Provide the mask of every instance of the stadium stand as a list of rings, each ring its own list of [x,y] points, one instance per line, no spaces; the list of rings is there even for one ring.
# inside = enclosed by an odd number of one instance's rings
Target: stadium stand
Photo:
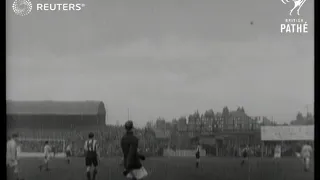
[[[49,140],[50,144],[54,145],[58,152],[62,152],[66,143],[74,142],[75,154],[82,155],[83,153],[83,143],[89,132],[95,133],[95,137],[100,141],[100,146],[102,149],[102,155],[107,156],[120,155],[121,153],[119,145],[119,141],[125,132],[124,127],[105,124],[106,110],[103,102],[97,101],[69,102],[45,101],[32,102],[30,101],[7,101],[7,126],[8,134],[15,133],[17,132],[22,140],[22,151],[29,152],[41,152],[44,141]],[[140,137],[140,147],[143,151],[147,150],[152,154],[157,148],[155,133],[149,130],[147,134],[145,129],[136,128],[134,133]]]
[[[33,102],[29,101],[7,101],[7,110],[8,128],[35,128],[50,129],[55,128],[64,129],[76,127],[81,127],[99,125],[105,125],[105,121],[106,111],[103,102],[99,101],[70,102],[44,101]]]

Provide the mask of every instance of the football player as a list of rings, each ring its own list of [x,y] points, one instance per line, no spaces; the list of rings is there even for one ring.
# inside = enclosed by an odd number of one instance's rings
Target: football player
[[[73,142],[69,144],[68,145],[66,149],[66,155],[67,163],[70,164],[70,160],[71,162],[70,158],[72,155],[72,148]]]
[[[93,173],[92,180],[95,180],[98,172],[97,170],[98,164],[99,158],[100,160],[100,155],[98,147],[98,143],[96,139],[94,139],[94,135],[91,131],[88,136],[88,140],[85,141],[84,149],[85,151],[85,159],[86,171],[87,179],[90,180],[91,180],[91,169],[93,166]]]
[[[22,180],[23,179],[20,174],[19,164],[18,157],[18,148],[19,148],[17,144],[18,139],[18,135],[17,134],[13,134],[11,138],[7,141],[7,150],[6,157],[7,171],[8,175],[11,174],[13,169],[13,173],[14,177],[18,180]]]
[[[45,141],[44,152],[44,164],[40,165],[39,168],[41,172],[43,168],[44,167],[46,171],[49,171],[49,166],[50,156],[51,150],[51,146],[50,146],[48,141]]]
[[[310,160],[313,150],[309,142],[306,142],[302,147],[301,153],[300,153],[303,160],[304,168],[305,171],[309,171],[310,165]]]

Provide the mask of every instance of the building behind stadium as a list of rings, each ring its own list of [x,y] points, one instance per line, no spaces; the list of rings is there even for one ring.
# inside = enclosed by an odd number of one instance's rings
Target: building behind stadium
[[[187,117],[181,117],[178,119],[174,119],[171,123],[167,122],[163,119],[158,119],[155,124],[155,128],[159,131],[170,131],[170,135],[166,137],[168,145],[169,143],[173,149],[194,149],[199,142],[207,153],[214,156],[223,156],[229,154],[233,154],[231,149],[239,148],[248,145],[259,145],[261,141],[260,138],[260,129],[261,125],[274,125],[274,122],[264,117],[249,117],[244,111],[238,110],[236,111],[232,111],[225,115],[219,112],[215,113],[213,117],[205,114],[208,112],[201,114],[197,112]]]

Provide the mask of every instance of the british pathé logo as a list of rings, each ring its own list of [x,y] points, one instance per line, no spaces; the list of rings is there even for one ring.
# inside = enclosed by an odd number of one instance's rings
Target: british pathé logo
[[[294,3],[294,7],[290,10],[289,15],[292,16],[292,13],[295,9],[296,11],[298,16],[299,14],[300,16],[300,10],[302,6],[303,6],[306,1],[307,0],[281,0],[282,2],[282,3],[286,4],[292,2]]]
[[[282,3],[286,5],[294,4],[293,5],[293,6],[289,11],[289,13],[288,13],[290,17],[296,16],[299,17],[299,18],[286,18],[284,23],[280,25],[280,32],[283,33],[300,33],[298,34],[304,33],[308,33],[308,23],[302,18],[300,18],[300,13],[300,10],[306,1],[307,0],[281,0]],[[295,12],[297,13],[292,13]]]

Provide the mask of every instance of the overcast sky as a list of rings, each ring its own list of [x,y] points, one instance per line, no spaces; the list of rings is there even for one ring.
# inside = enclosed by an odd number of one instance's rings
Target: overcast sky
[[[14,100],[102,100],[108,108],[108,123],[123,122],[127,119],[127,109],[130,108],[131,117],[139,126],[162,115],[167,120],[191,113],[198,109],[201,113],[212,107],[215,112],[222,111],[223,106],[228,106],[230,110],[234,110],[239,106],[243,106],[249,115],[273,116],[278,122],[287,122],[293,119],[298,111],[306,113],[306,105],[310,104],[309,111],[313,111],[314,87],[314,57],[313,14],[314,4],[313,0],[308,0],[300,10],[301,16],[309,25],[309,34],[280,34],[280,25],[288,15],[289,10],[293,7],[293,1],[286,5],[279,0],[268,1],[262,0],[243,0],[239,1],[223,0],[101,0],[90,1],[52,0],[49,3],[86,3],[84,9],[79,12],[37,12],[33,10],[28,16],[22,17],[14,15],[11,7],[13,0],[8,1],[7,23],[7,98]],[[32,3],[46,3],[47,1],[33,1]],[[250,26],[250,20],[255,23]]]

